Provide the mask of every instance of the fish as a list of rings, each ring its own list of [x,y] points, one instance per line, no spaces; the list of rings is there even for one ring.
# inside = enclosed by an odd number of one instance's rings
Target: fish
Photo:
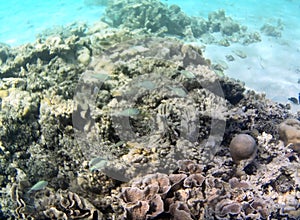
[[[157,87],[156,84],[151,81],[147,80],[143,81],[142,81],[137,84],[139,87],[144,88],[150,90],[152,90],[156,88]]]
[[[195,76],[192,72],[185,70],[181,70],[180,73],[184,76],[189,79],[194,79],[195,77]]]
[[[96,157],[98,158],[93,158],[89,163],[89,170],[92,171],[99,170],[103,169],[106,165],[107,164],[107,160],[105,158],[101,157]]]
[[[32,192],[41,190],[45,189],[48,184],[48,182],[43,180],[42,180],[38,182],[32,186],[28,192],[28,193],[32,193]]]
[[[137,108],[128,108],[121,111],[122,112],[117,112],[116,115],[119,116],[123,116],[127,117],[134,116],[138,115],[140,112]]]
[[[185,90],[179,87],[166,86],[171,90],[171,92],[175,95],[176,95],[180,97],[185,97],[187,94]]]
[[[104,81],[110,78],[110,76],[108,74],[104,73],[95,73],[97,74],[93,74],[92,77],[101,81]]]
[[[299,104],[298,99],[295,97],[291,97],[289,98],[288,99],[288,100],[295,104]]]

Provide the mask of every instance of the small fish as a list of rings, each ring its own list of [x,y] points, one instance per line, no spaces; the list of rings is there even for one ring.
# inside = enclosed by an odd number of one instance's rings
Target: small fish
[[[114,146],[114,148],[117,148],[122,146],[125,142],[124,141],[121,141],[117,142]]]
[[[92,171],[99,170],[103,169],[106,165],[107,161],[106,159],[101,157],[96,157],[98,158],[93,158],[89,163],[89,170]]]
[[[288,98],[288,100],[295,104],[299,104],[298,101],[299,100],[295,97],[292,97]]]
[[[187,94],[185,90],[179,87],[174,87],[168,86],[168,87],[171,91],[171,92],[180,97],[185,97]]]
[[[180,73],[184,76],[189,79],[191,79],[195,78],[195,76],[192,72],[185,70],[181,70]]]
[[[152,90],[156,88],[155,82],[154,84],[152,81],[146,80],[144,81],[142,81],[137,84],[139,87],[144,88],[150,90]]]
[[[97,79],[101,81],[105,81],[105,80],[109,79],[110,76],[108,74],[104,73],[96,73],[98,74],[93,74],[92,77]]]
[[[134,116],[138,115],[140,112],[138,109],[134,108],[128,108],[122,111],[117,113],[116,115],[119,116],[123,116],[127,117]]]
[[[33,185],[28,192],[28,193],[32,193],[32,192],[41,190],[45,189],[48,184],[48,182],[43,180],[41,181],[40,181]]]

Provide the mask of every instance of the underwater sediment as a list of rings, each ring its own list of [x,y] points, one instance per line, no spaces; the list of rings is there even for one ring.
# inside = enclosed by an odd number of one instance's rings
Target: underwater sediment
[[[258,39],[256,34],[246,35],[243,28],[227,16],[226,24],[221,23],[225,15],[222,11],[211,15],[208,21],[188,17],[176,6],[168,7],[156,1],[145,1],[141,4],[134,1],[115,1],[115,4],[109,4],[104,21],[89,27],[83,24],[76,24],[57,30],[50,30],[33,43],[14,48],[2,44],[0,49],[1,67],[0,95],[1,101],[0,123],[1,151],[0,179],[1,189],[1,219],[197,219],[296,219],[300,216],[299,205],[299,148],[300,132],[299,119],[289,111],[287,106],[272,102],[263,95],[246,90],[242,82],[225,77],[213,68],[213,64],[202,55],[202,48],[177,38],[196,38],[220,31],[226,38],[235,36],[244,44],[246,39]],[[125,16],[116,20],[111,15],[121,7]],[[196,22],[205,22],[203,33],[192,26]],[[136,23],[129,20],[144,11],[146,15],[137,18]],[[167,20],[161,21],[160,13],[170,15]],[[192,35],[186,28],[191,24]],[[178,24],[175,14],[182,23]]]

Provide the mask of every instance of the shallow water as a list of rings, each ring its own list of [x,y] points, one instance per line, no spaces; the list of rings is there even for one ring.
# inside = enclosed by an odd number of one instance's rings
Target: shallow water
[[[0,171],[0,219],[162,219],[266,219],[271,216],[276,219],[300,216],[300,181],[299,174],[300,132],[299,111],[300,53],[299,2],[290,0],[261,1],[255,0],[237,2],[233,0],[160,0],[171,7],[160,4],[159,0],[83,0],[21,1],[14,0],[0,3]],[[284,104],[275,103],[254,92],[245,91],[244,87],[265,93],[268,98]],[[95,6],[95,2],[115,1],[107,6]]]
[[[251,0],[248,1],[218,0],[201,1],[191,0],[182,1],[176,0],[163,1],[163,3],[179,5],[186,14],[194,16],[200,16],[206,19],[211,12],[221,9],[225,10],[226,14],[243,25],[247,26],[248,30],[253,32],[258,31],[265,24],[270,24],[276,26],[279,22],[282,26],[281,37],[274,37],[261,34],[262,38],[261,42],[256,43],[245,46],[240,44],[232,44],[228,47],[211,44],[205,46],[205,56],[216,63],[221,62],[226,62],[228,69],[223,70],[225,74],[231,77],[245,81],[247,87],[255,90],[259,92],[265,92],[270,99],[284,103],[289,103],[288,97],[298,97],[298,93],[300,92],[298,80],[300,79],[300,65],[298,61],[300,57],[300,40],[299,13],[300,5],[299,1],[293,0],[272,0],[267,1]],[[31,0],[25,1],[13,0],[1,2],[0,11],[0,42],[15,46],[21,45],[30,42],[34,42],[36,35],[46,29],[58,25],[65,25],[77,21],[81,21],[86,22],[91,25],[100,18],[106,8],[102,6],[89,6],[82,0],[74,1],[68,0],[38,1]],[[242,59],[237,56],[233,63],[226,61],[225,56],[232,55],[235,50],[239,50],[246,54],[246,58]],[[294,111],[299,110],[299,106],[291,104]]]

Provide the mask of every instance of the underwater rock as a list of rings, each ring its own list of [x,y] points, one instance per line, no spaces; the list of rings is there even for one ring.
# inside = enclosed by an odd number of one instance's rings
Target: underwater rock
[[[6,95],[2,94],[1,99],[2,97],[2,105],[1,107],[3,112],[10,112],[11,115],[14,115],[15,118],[20,118],[33,117],[30,115],[34,115],[38,112],[39,98],[36,94],[30,94],[29,92],[25,91],[21,91],[17,89],[8,89]]]
[[[283,141],[285,145],[292,144],[291,148],[295,151],[299,153],[300,153],[300,124],[299,120],[295,119],[288,119],[286,120],[280,124],[278,129],[281,140],[283,140]]]

